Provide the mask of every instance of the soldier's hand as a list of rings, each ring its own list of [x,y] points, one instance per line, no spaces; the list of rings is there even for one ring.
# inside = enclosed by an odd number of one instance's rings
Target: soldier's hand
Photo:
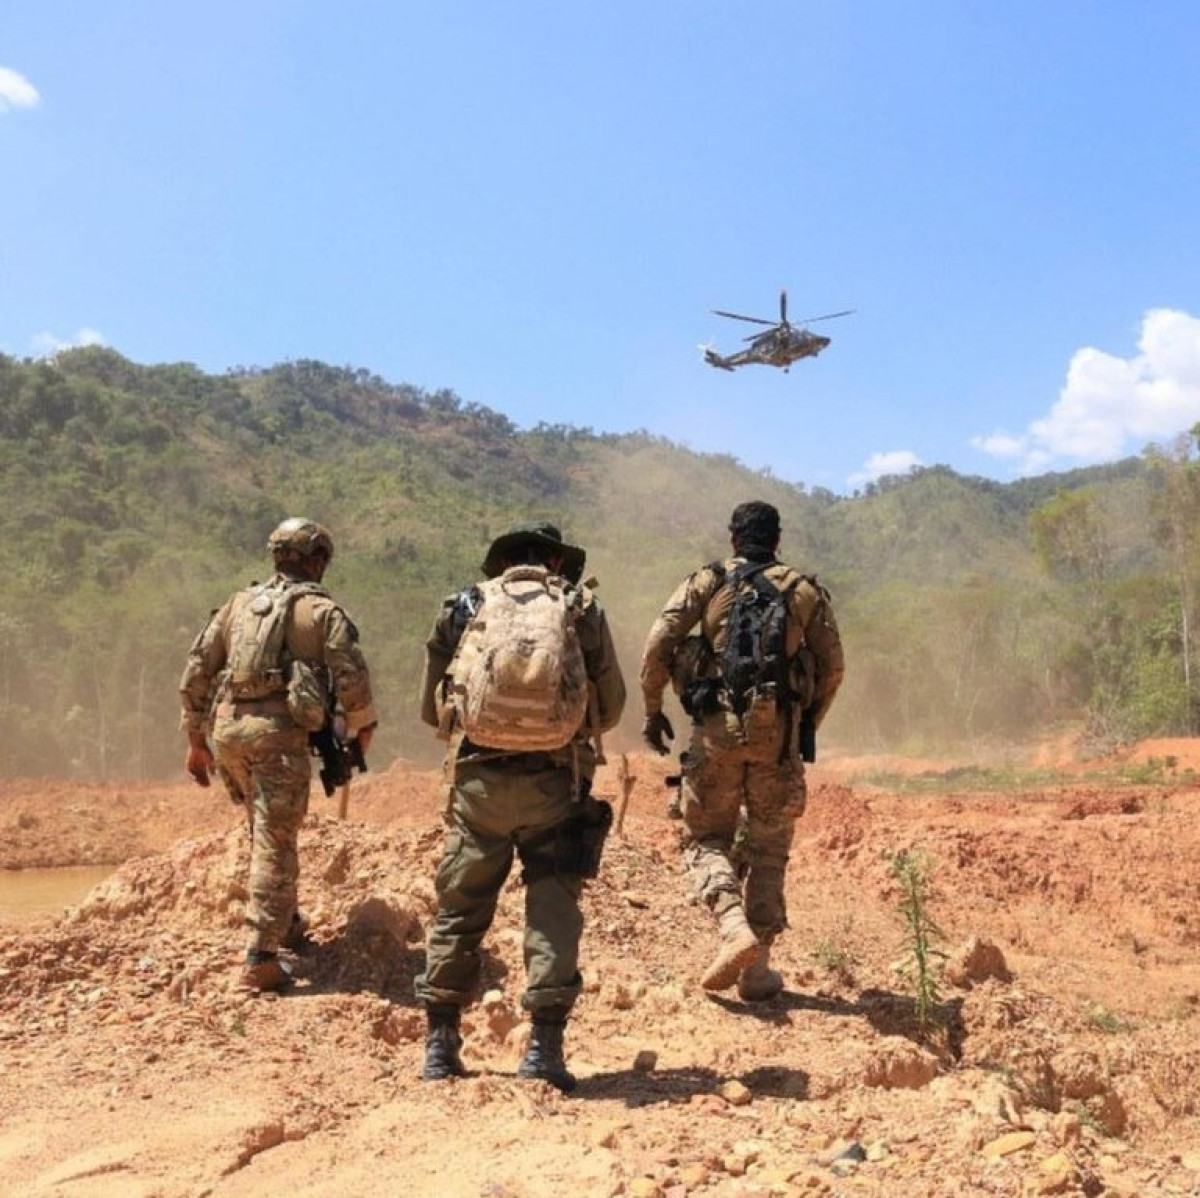
[[[199,745],[190,743],[185,762],[185,769],[197,784],[206,788],[210,785],[210,777],[215,769],[215,760],[211,751],[207,744]]]
[[[663,738],[669,741],[674,739],[674,732],[671,724],[665,713],[661,712],[646,717],[642,730],[643,740],[660,755],[666,755],[671,751]]]

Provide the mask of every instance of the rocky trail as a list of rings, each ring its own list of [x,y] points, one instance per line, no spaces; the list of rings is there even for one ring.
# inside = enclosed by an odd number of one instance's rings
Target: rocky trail
[[[318,796],[301,839],[301,896],[318,948],[296,963],[297,983],[286,996],[249,997],[235,990],[247,844],[239,813],[219,795],[178,784],[93,788],[58,782],[0,782],[0,868],[108,862],[122,864],[63,916],[0,926],[0,1194],[36,1198],[187,1198],[292,1195],[536,1198],[565,1195],[744,1198],[754,1195],[1200,1195],[1200,793],[1181,742],[1152,782],[1081,772],[1017,791],[958,790],[945,770],[937,793],[904,793],[866,782],[862,762],[817,766],[788,884],[790,930],[776,947],[786,991],[763,1005],[705,996],[696,984],[715,943],[709,918],[687,892],[659,760],[636,754],[626,821],[586,894],[585,991],[567,1033],[568,1061],[581,1083],[573,1096],[513,1077],[527,1027],[521,1015],[521,887],[512,878],[487,945],[485,994],[465,1019],[467,1079],[435,1085],[419,1080],[424,1018],[412,995],[441,840],[437,775],[403,766],[356,781],[347,821]],[[893,860],[907,850],[928,864],[927,911],[939,929],[934,1018],[921,1026]],[[597,789],[617,793],[612,765]]]

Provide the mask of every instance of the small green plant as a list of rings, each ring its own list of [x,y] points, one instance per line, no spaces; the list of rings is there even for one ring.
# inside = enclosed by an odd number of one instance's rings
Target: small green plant
[[[1123,1019],[1114,1012],[1100,1004],[1093,1004],[1089,1010],[1087,1018],[1090,1025],[1097,1030],[1109,1035],[1123,1034],[1132,1030],[1132,1025]]]
[[[824,970],[848,985],[853,983],[855,970],[859,963],[859,958],[851,946],[853,917],[847,917],[842,926],[822,939],[813,949],[811,955],[814,961]]]
[[[1079,1121],[1081,1126],[1089,1129],[1098,1136],[1106,1137],[1110,1134],[1096,1115],[1084,1102],[1078,1102],[1067,1108],[1075,1114]]]
[[[946,938],[929,913],[930,866],[925,854],[914,850],[905,850],[895,855],[891,864],[891,872],[900,889],[899,911],[905,923],[904,958],[901,970],[913,989],[914,1013],[920,1032],[928,1034],[939,1022],[939,1011],[942,1000],[936,973],[936,963],[948,956],[938,945]]]

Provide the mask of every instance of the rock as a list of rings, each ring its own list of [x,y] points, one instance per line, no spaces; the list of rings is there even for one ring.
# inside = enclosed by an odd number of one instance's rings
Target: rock
[[[622,1123],[615,1123],[602,1126],[595,1131],[592,1138],[594,1144],[598,1147],[612,1150],[618,1146],[620,1134],[629,1125]]]
[[[766,1145],[758,1141],[738,1140],[732,1146],[734,1154],[744,1158],[748,1165],[759,1161]]]
[[[858,1163],[866,1160],[867,1155],[865,1149],[858,1141],[850,1139],[839,1139],[830,1144],[818,1157],[818,1162],[829,1167],[839,1161],[851,1161]]]
[[[752,1092],[742,1083],[734,1078],[723,1083],[718,1089],[718,1093],[730,1106],[743,1106],[749,1104],[752,1100]]]
[[[740,1177],[745,1175],[748,1166],[748,1162],[745,1157],[737,1153],[729,1153],[722,1160],[723,1171],[733,1177]]]
[[[661,1198],[662,1190],[659,1184],[655,1179],[647,1177],[634,1178],[629,1184],[627,1191],[631,1198]]]
[[[764,1187],[772,1193],[783,1193],[787,1191],[793,1175],[794,1171],[784,1168],[777,1168],[773,1169],[765,1169],[755,1175],[754,1180],[757,1185]]]
[[[1076,1170],[1070,1158],[1065,1153],[1057,1153],[1040,1161],[1040,1176],[1033,1181],[1034,1192],[1038,1194],[1056,1194],[1068,1192],[1074,1186],[1076,1178]]]
[[[951,954],[945,965],[944,977],[952,984],[961,988],[969,988],[991,978],[1004,982],[1012,981],[1012,977],[1002,952],[994,943],[973,934]]]
[[[984,1145],[981,1151],[983,1155],[990,1158],[997,1159],[1030,1148],[1036,1141],[1036,1137],[1032,1131],[1015,1131],[1002,1136]]]
[[[632,1066],[633,1071],[639,1073],[650,1073],[657,1067],[658,1055],[654,1050],[643,1049],[636,1054]]]
[[[710,1177],[710,1170],[704,1163],[695,1162],[683,1166],[679,1171],[678,1175],[680,1183],[689,1191],[698,1188],[707,1184]]]
[[[921,1089],[938,1075],[939,1065],[936,1057],[913,1044],[904,1041],[899,1043],[886,1045],[873,1055],[864,1068],[863,1081],[866,1086],[889,1089]]]

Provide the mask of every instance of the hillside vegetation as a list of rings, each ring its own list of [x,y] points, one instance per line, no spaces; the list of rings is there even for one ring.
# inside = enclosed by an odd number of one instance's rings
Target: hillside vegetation
[[[1083,729],[1097,748],[1138,736],[1191,734],[1196,725],[1191,656],[1197,553],[1190,541],[1200,503],[1190,442],[1110,466],[1001,484],[935,467],[884,480],[849,498],[781,480],[721,455],[700,455],[649,434],[605,435],[555,424],[519,431],[505,416],[447,393],[391,384],[367,372],[304,361],[211,377],[187,364],[143,366],[94,346],[32,362],[0,356],[0,459],[6,498],[0,513],[0,774],[149,779],[178,773],[182,751],[174,694],[188,645],[206,616],[232,589],[269,572],[265,535],[286,514],[307,514],[331,526],[339,549],[327,581],[361,626],[384,720],[374,751],[380,768],[397,756],[432,762],[438,747],[414,714],[423,641],[442,596],[473,579],[490,539],[515,522],[549,517],[585,547],[626,666],[632,701],[623,733],[632,740],[638,727],[637,662],[648,626],[668,593],[689,570],[725,552],[728,511],[744,498],[765,498],[781,508],[785,556],[832,590],[850,661],[847,686],[821,737],[826,745],[857,751],[922,752],[1029,738],[1059,724]]]

